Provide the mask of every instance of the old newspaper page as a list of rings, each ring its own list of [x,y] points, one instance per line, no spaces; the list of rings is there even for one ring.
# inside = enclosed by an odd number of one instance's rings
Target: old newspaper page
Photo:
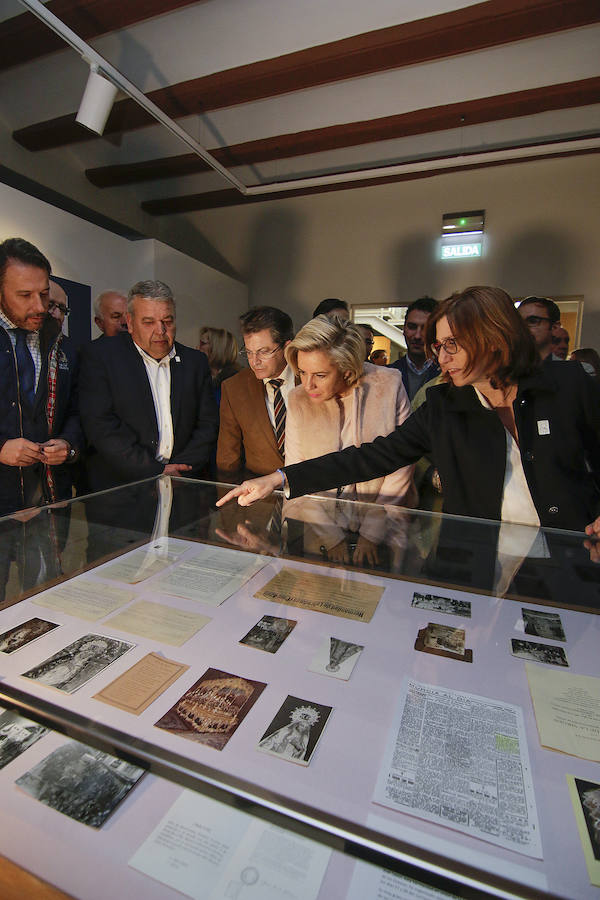
[[[519,707],[500,701],[406,679],[387,745],[373,800],[383,805],[457,830],[531,857],[542,858],[540,835],[522,714]]]

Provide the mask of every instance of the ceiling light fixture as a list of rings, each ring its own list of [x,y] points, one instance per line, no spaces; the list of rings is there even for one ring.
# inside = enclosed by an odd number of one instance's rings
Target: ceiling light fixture
[[[102,135],[109,115],[112,109],[118,90],[117,86],[102,75],[97,64],[92,63],[84,93],[79,108],[76,119],[78,123],[97,134]]]

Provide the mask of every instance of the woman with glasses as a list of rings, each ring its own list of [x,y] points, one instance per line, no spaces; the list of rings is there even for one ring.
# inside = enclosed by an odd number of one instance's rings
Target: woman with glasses
[[[587,377],[581,367],[562,362],[542,365],[528,329],[508,294],[497,287],[471,287],[446,299],[428,319],[426,340],[429,352],[437,357],[446,383],[428,389],[426,402],[391,434],[357,448],[352,447],[243,484],[228,493],[220,503],[237,496],[239,505],[247,505],[285,484],[290,497],[382,476],[427,454],[439,471],[446,513],[581,531],[600,537],[600,393],[593,379]]]
[[[212,386],[217,406],[220,404],[222,382],[239,372],[241,367],[238,363],[238,345],[232,334],[228,330],[208,327],[201,327],[199,335],[198,349],[206,354],[211,372]]]
[[[355,447],[391,432],[410,415],[410,407],[400,373],[365,362],[365,343],[360,329],[348,320],[320,315],[307,323],[285,349],[286,359],[301,384],[289,393],[286,427],[285,464],[290,465],[347,447]],[[354,481],[338,488],[337,498],[400,506],[414,506],[416,496],[413,485],[413,466],[404,466],[384,476]],[[382,537],[381,526],[382,518],[376,510],[354,526],[348,521],[348,527],[359,534],[357,556],[368,555]],[[342,539],[342,528],[331,528],[323,542],[328,552]],[[352,518],[355,512],[348,507],[347,518]]]

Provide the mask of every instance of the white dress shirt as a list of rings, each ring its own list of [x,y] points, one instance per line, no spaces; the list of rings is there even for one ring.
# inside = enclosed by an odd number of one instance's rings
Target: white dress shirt
[[[168,355],[159,360],[155,360],[134,342],[134,345],[138,351],[145,365],[151,389],[157,420],[159,437],[156,455],[158,461],[167,463],[172,455],[174,442],[172,416],[171,411],[171,382],[170,361],[176,354],[174,346]]]
[[[289,393],[295,386],[295,377],[293,371],[289,365],[286,366],[280,375],[263,379],[266,391],[265,399],[268,413],[272,425],[275,430],[274,397],[275,388],[268,382],[274,379],[283,379],[283,383],[280,388],[284,402],[287,410],[287,398]]]

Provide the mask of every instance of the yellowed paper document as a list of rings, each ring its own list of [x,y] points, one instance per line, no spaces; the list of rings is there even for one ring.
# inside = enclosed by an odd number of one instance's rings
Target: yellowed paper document
[[[167,555],[159,557],[156,553],[137,550],[99,570],[97,574],[103,578],[132,584],[136,584],[166,569],[176,561],[177,557]]]
[[[370,622],[383,592],[384,588],[361,581],[322,575],[287,568],[283,569],[253,596],[258,598],[354,620]]]
[[[172,646],[181,646],[198,631],[212,620],[208,617],[157,603],[142,600],[135,603],[130,607],[109,620],[107,625],[129,633],[159,641]]]
[[[154,653],[150,653],[95,695],[94,698],[130,713],[138,715],[143,711],[182,675],[190,667]]]
[[[36,596],[33,601],[40,606],[63,612],[86,621],[96,621],[130,602],[135,597],[132,592],[122,588],[112,587],[87,579],[77,579]]]
[[[576,821],[591,884],[600,888],[600,784],[592,782],[567,774],[566,776]]]
[[[527,663],[526,671],[535,712],[541,746],[593,761],[600,761],[600,678],[572,674],[562,671],[558,672]]]

